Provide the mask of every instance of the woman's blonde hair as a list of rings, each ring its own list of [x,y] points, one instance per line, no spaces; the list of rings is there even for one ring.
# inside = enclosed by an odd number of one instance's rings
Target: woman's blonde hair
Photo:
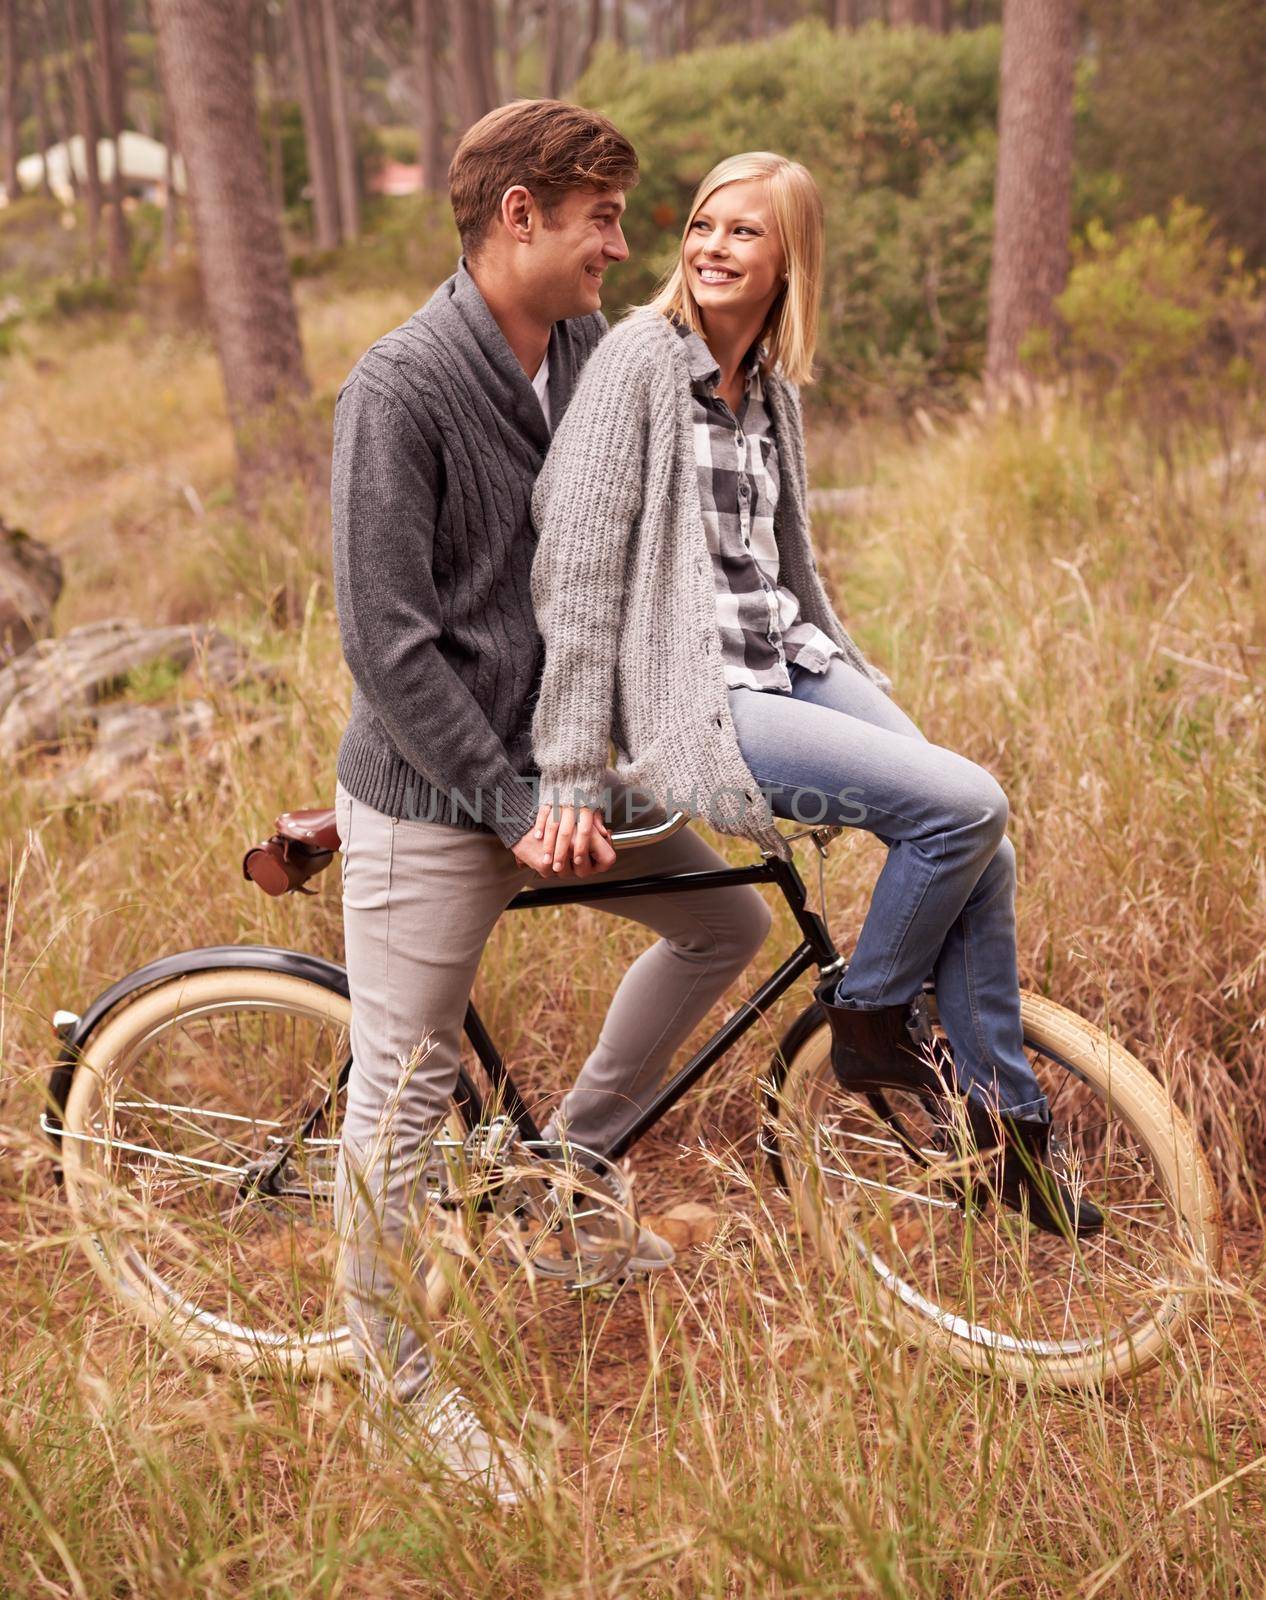
[[[813,177],[804,166],[772,152],[758,151],[736,154],[718,163],[703,179],[692,200],[677,261],[646,308],[668,316],[675,314],[699,335],[703,332],[701,315],[685,270],[684,245],[696,216],[717,189],[737,181],[762,180],[767,183],[771,207],[786,258],[787,283],[773,303],[758,342],[765,346],[762,371],[778,367],[786,378],[797,385],[810,384],[817,339],[822,273],[824,225],[822,200]]]

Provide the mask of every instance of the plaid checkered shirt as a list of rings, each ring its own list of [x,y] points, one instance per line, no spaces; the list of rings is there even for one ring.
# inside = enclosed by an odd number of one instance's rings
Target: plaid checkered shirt
[[[693,435],[707,545],[711,556],[726,686],[790,693],[789,661],[815,673],[825,671],[831,657],[843,654],[822,630],[800,618],[797,596],[779,583],[779,555],[773,526],[779,491],[778,453],[771,416],[764,402],[757,351],[751,352],[744,370],[745,388],[737,418],[715,391],[721,371],[703,339],[681,322],[673,324],[685,341],[693,398]]]

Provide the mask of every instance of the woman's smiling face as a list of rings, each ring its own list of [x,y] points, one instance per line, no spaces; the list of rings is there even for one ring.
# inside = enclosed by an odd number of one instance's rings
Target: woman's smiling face
[[[766,311],[784,285],[786,270],[785,255],[769,201],[768,185],[762,178],[728,183],[714,191],[699,208],[688,227],[683,248],[686,273],[690,291],[702,311],[753,312],[762,307]]]

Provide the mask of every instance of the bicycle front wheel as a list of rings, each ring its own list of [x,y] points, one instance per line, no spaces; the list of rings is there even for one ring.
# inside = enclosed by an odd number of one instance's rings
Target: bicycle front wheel
[[[311,979],[264,969],[226,968],[166,980],[121,1005],[89,1040],[76,1067],[62,1117],[62,1167],[67,1197],[89,1257],[111,1290],[143,1321],[189,1352],[237,1365],[267,1362],[311,1376],[352,1365],[354,1349],[342,1313],[333,1212],[334,1180],[350,1050],[350,1001]],[[426,1283],[427,1301],[439,1308],[449,1282],[437,1258]],[[460,1140],[467,1130],[461,1084],[445,1130]]]
[[[1220,1215],[1211,1173],[1185,1118],[1159,1084],[1121,1044],[1056,1002],[1024,992],[1022,1012],[1026,1052],[1063,1133],[1066,1176],[1106,1213],[1104,1230],[1075,1240],[1039,1231],[992,1195],[983,1207],[959,1205],[962,1179],[979,1177],[985,1164],[947,1150],[926,1104],[912,1094],[859,1095],[843,1092],[832,1071],[829,1024],[817,1005],[802,1014],[783,1041],[767,1096],[775,1161],[798,1216],[821,1252],[859,1272],[859,1285],[872,1290],[882,1314],[904,1335],[933,1342],[956,1363],[1029,1382],[1079,1388],[1137,1374],[1157,1359],[1220,1260]],[[927,997],[938,1030],[935,996]]]

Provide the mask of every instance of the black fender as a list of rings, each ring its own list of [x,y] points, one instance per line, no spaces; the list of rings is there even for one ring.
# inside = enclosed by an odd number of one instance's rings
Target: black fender
[[[79,1019],[66,1032],[50,1077],[44,1128],[59,1145],[60,1113],[64,1109],[79,1056],[91,1036],[118,1005],[141,990],[174,977],[223,968],[257,968],[305,978],[345,997],[349,995],[348,977],[342,965],[308,953],[270,946],[231,945],[198,948],[161,957],[127,974],[93,1000]]]
[[[798,1015],[784,1033],[770,1063],[763,1096],[768,1131],[761,1138],[761,1147],[768,1159],[773,1177],[780,1188],[787,1188],[782,1158],[773,1130],[779,1112],[779,1095],[787,1075],[789,1063],[812,1034],[827,1024],[826,1013],[815,999]]]
[[[121,1003],[142,990],[172,978],[204,971],[230,968],[267,970],[306,979],[350,999],[347,970],[336,962],[305,952],[269,946],[230,945],[198,948],[161,957],[129,973],[93,1000],[81,1017],[63,1035],[62,1045],[50,1077],[46,1111],[40,1122],[56,1149],[60,1149],[61,1113],[65,1107],[80,1054],[99,1026]],[[484,1116],[479,1093],[462,1066],[452,1095],[468,1128],[475,1126]],[[469,1031],[474,1006],[470,1006],[467,1013]],[[60,1182],[60,1165],[55,1172]]]

